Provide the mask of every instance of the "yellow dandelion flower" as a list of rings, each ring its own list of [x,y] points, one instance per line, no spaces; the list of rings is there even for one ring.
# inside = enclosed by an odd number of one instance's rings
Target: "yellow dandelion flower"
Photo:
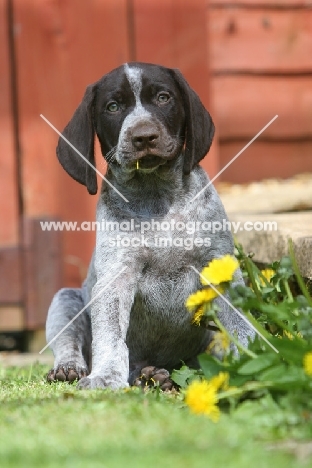
[[[239,266],[239,264],[236,258],[230,255],[226,255],[221,258],[214,259],[202,270],[201,275],[201,283],[204,285],[208,285],[210,284],[217,285],[223,282],[228,282],[232,280],[234,273]]]
[[[217,422],[220,415],[220,411],[217,405],[218,401],[217,393],[217,389],[210,383],[206,381],[193,381],[187,389],[185,395],[185,401],[186,403],[194,414],[203,414],[209,417],[212,421]]]
[[[272,278],[275,274],[275,271],[271,269],[263,269],[265,270],[261,270],[262,275],[265,277],[268,282],[270,282]],[[266,284],[264,280],[260,277],[260,282],[262,286],[266,286]]]
[[[211,351],[213,348],[216,353],[221,353],[228,350],[230,345],[230,341],[229,337],[226,333],[222,331],[219,332],[215,332],[213,337],[207,349],[207,351]]]
[[[312,376],[312,351],[306,353],[303,359],[303,365],[305,373],[309,376]]]
[[[209,302],[214,299],[218,296],[218,293],[212,289],[211,288],[207,288],[196,292],[190,296],[188,298],[186,302],[186,307],[190,310],[194,309],[194,308],[202,305],[207,302]]]
[[[223,389],[227,389],[229,385],[229,373],[227,372],[220,372],[219,374],[210,379],[209,383],[217,389],[215,390]]]
[[[192,319],[192,323],[199,326],[200,324],[201,319],[204,313],[205,308],[203,307],[205,306],[200,306],[196,311]]]

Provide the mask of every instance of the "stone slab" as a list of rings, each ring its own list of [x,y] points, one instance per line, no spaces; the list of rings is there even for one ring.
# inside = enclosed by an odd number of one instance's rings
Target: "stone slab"
[[[53,357],[52,353],[48,352],[41,355],[38,353],[24,353],[4,352],[0,352],[0,367],[23,366],[29,366],[36,363],[45,364],[51,366],[53,365]]]
[[[226,209],[227,213],[279,213],[295,211],[300,211],[312,209],[312,174],[302,174],[292,178],[284,180],[270,179],[252,183],[239,185],[223,183],[216,184],[218,192]]]
[[[255,261],[263,263],[271,263],[288,254],[288,239],[291,238],[294,244],[294,249],[299,268],[302,275],[306,278],[312,279],[312,211],[306,212],[275,214],[263,214],[229,213],[229,221],[240,222],[241,226],[237,233],[233,235],[239,243],[241,243],[246,253],[253,252]],[[256,223],[275,222],[277,230],[246,230],[244,227],[246,223]]]

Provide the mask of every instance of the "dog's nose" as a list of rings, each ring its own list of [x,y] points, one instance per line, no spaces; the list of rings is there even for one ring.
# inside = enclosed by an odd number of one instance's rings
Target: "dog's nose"
[[[132,143],[135,149],[140,150],[146,149],[147,148],[151,148],[155,147],[159,138],[158,132],[154,130],[156,129],[144,128],[140,127],[135,129],[132,132]]]

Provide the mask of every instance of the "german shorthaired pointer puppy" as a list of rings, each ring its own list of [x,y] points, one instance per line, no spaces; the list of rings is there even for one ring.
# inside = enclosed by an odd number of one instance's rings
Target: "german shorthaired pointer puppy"
[[[166,386],[168,374],[164,369],[171,370],[184,363],[196,363],[196,356],[205,350],[211,340],[211,332],[192,323],[190,314],[185,307],[186,298],[200,288],[200,278],[191,266],[200,271],[211,259],[233,253],[234,247],[231,233],[227,230],[214,232],[206,227],[227,219],[223,206],[213,186],[209,185],[197,199],[191,200],[210,182],[205,171],[198,165],[210,148],[214,133],[214,127],[211,117],[179,71],[152,64],[132,62],[115,69],[87,88],[82,101],[62,134],[85,156],[85,160],[72,149],[63,139],[59,140],[57,152],[60,163],[70,176],[87,187],[89,194],[97,194],[96,172],[87,162],[94,166],[94,135],[98,136],[102,153],[108,164],[106,177],[103,181],[96,216],[99,226],[106,229],[97,229],[96,244],[88,275],[81,289],[62,289],[55,296],[49,309],[46,328],[47,341],[52,340],[82,309],[87,308],[51,344],[55,359],[54,368],[48,373],[48,381],[79,379],[78,388],[121,388],[132,384],[144,368]],[[246,345],[254,332],[226,303],[222,298],[218,298],[220,320],[232,334],[236,333],[240,341]],[[236,281],[242,281],[240,271]]]

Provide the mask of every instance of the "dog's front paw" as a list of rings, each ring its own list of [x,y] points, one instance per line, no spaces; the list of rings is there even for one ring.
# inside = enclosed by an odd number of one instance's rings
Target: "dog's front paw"
[[[116,390],[116,389],[128,387],[130,385],[126,382],[120,381],[116,381],[100,376],[94,376],[90,375],[90,376],[82,378],[77,384],[77,388],[81,390],[88,389],[101,389],[110,388]]]
[[[105,383],[104,379],[101,377],[85,377],[79,381],[77,385],[77,388],[82,390],[85,389],[103,389],[108,387]]]
[[[83,378],[88,375],[88,371],[86,367],[82,367],[77,365],[73,360],[68,362],[59,364],[55,367],[50,370],[47,375],[47,381],[50,383],[57,381],[67,381],[71,383],[75,381]]]
[[[146,387],[146,386],[150,387],[154,387],[159,386],[161,390],[165,391],[167,390],[171,390],[174,388],[174,384],[170,377],[169,372],[165,369],[160,369],[154,366],[147,366],[141,370],[141,376],[135,380],[134,384],[135,386]]]

